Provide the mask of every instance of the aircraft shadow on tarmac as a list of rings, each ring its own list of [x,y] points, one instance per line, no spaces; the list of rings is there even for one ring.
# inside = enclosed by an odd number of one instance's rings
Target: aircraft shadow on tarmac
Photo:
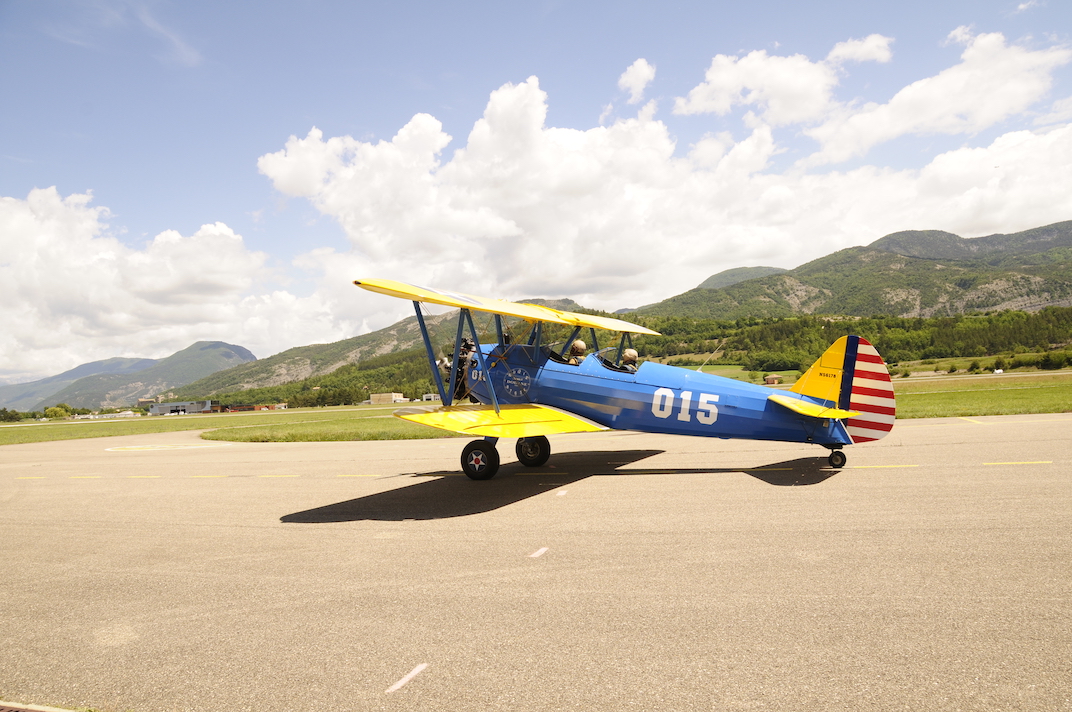
[[[632,469],[618,470],[612,473],[592,473],[596,476],[667,475],[694,474],[737,474],[744,473],[773,486],[804,486],[818,484],[839,473],[838,469],[830,468],[825,458],[800,458],[792,460],[769,464],[754,468],[686,468]]]
[[[515,462],[503,465],[494,479],[480,482],[470,480],[457,471],[420,473],[409,476],[423,479],[419,483],[283,516],[280,521],[284,523],[333,523],[368,520],[381,521],[424,520],[467,516],[491,511],[593,476],[650,476],[684,474],[747,474],[774,486],[796,486],[817,484],[836,474],[839,470],[829,469],[822,458],[804,458],[752,468],[686,468],[620,469],[663,452],[656,450],[634,450],[560,453],[555,456],[554,467],[527,468]]]

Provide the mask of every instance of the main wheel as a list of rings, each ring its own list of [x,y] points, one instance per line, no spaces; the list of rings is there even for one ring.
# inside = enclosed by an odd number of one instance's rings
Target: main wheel
[[[847,461],[847,457],[841,450],[835,450],[830,453],[828,460],[831,467],[838,469],[844,467]]]
[[[550,447],[548,439],[543,436],[535,436],[518,439],[515,450],[518,459],[524,466],[531,467],[535,467],[543,465],[549,459],[550,453]]]
[[[486,480],[492,478],[496,473],[499,467],[499,455],[494,445],[484,440],[475,440],[466,445],[461,454],[461,461],[462,469],[469,478],[475,480]]]

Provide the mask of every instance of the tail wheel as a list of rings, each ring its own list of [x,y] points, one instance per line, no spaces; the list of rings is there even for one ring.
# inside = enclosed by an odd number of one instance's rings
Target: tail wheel
[[[847,457],[841,450],[833,450],[828,457],[828,462],[831,467],[838,469],[844,467],[847,461]]]
[[[461,463],[463,471],[472,480],[485,480],[490,479],[496,474],[499,467],[499,455],[494,445],[484,440],[475,440],[466,445],[461,454]]]
[[[549,459],[550,453],[550,447],[548,439],[543,436],[537,436],[518,439],[515,450],[518,459],[524,466],[531,467],[535,467],[543,465]]]

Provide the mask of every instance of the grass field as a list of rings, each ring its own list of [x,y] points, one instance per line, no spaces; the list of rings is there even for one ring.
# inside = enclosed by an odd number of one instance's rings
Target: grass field
[[[46,441],[193,430],[204,430],[204,439],[252,442],[341,441],[459,437],[451,433],[410,423],[391,417],[394,406],[348,406],[344,407],[297,409],[254,413],[149,417],[103,421],[68,421],[0,426],[0,445]],[[917,418],[1072,412],[1072,370],[1057,371],[1029,371],[992,375],[939,375],[893,379],[897,397],[897,417],[903,419]]]
[[[162,416],[89,421],[85,420],[9,425],[0,426],[0,445],[84,438],[91,438],[195,430],[206,430],[212,439],[267,441],[263,433],[269,432],[281,439],[386,439],[383,433],[392,433],[391,440],[401,437],[422,438],[435,436],[424,431],[429,430],[412,424],[410,429],[394,429],[393,406],[350,406],[346,407],[296,409],[248,413]],[[347,429],[359,437],[344,438],[340,437],[290,437],[290,431],[310,433],[320,428],[325,435]],[[230,431],[248,434],[243,437],[223,437]],[[369,437],[360,437],[366,431]]]
[[[1032,372],[996,375],[929,377],[894,380],[897,403],[897,418],[921,418],[959,416],[1065,412],[1072,412],[1072,371]]]

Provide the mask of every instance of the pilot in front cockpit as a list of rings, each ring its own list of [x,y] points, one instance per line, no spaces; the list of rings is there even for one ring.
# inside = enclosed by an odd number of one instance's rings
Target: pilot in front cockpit
[[[571,365],[579,365],[585,358],[585,354],[587,347],[584,341],[577,339],[570,346],[568,364]]]

